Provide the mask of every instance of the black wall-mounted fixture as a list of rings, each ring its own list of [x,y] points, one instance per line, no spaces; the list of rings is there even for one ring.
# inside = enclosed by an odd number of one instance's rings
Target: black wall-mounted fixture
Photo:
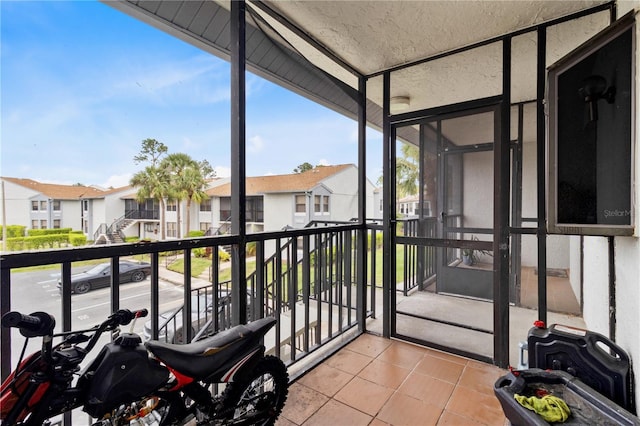
[[[608,104],[613,104],[615,100],[616,90],[615,86],[609,86],[607,89],[607,81],[603,76],[597,75],[592,75],[584,79],[578,91],[580,96],[583,98],[588,108],[589,118],[588,122],[598,121],[598,101],[603,98]]]

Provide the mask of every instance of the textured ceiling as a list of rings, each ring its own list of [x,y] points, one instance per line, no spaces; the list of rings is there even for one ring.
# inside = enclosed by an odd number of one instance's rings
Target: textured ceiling
[[[601,1],[407,1],[288,1],[267,2],[269,6],[308,34],[361,74],[369,76],[400,66],[425,59],[547,22],[605,3]],[[502,44],[497,42],[467,51],[393,72],[391,76],[391,96],[408,96],[411,104],[409,110],[417,110],[502,94]],[[547,65],[551,64],[607,26],[610,18],[608,10],[550,27],[547,31]],[[516,102],[532,100],[536,94],[537,35],[534,31],[514,37],[512,44],[512,100]],[[357,79],[345,69],[326,59],[322,59],[312,47],[281,26],[279,30],[292,45],[319,66],[352,86],[357,88]],[[377,104],[382,106],[382,78],[378,76],[368,80],[368,98]],[[270,21],[277,29],[279,24]]]
[[[540,1],[409,1],[403,0],[371,1],[287,1],[268,2],[269,6],[297,25],[363,74],[368,75],[467,45],[525,28],[604,3],[602,0]]]
[[[610,2],[602,0],[502,1],[477,0],[471,1],[346,0],[338,1],[277,1],[247,1],[253,27],[258,14],[269,27],[267,31],[273,39],[271,43],[252,29],[247,42],[247,59],[251,70],[299,93],[349,116],[354,116],[351,99],[344,101],[310,80],[310,70],[294,66],[286,52],[296,51],[317,66],[353,88],[358,88],[357,73],[367,77],[368,119],[373,126],[381,125],[382,85],[381,72],[421,61],[416,65],[391,72],[391,97],[402,96],[411,98],[408,112],[503,94],[503,44],[499,40],[487,45],[482,42],[571,15]],[[223,58],[229,59],[229,1],[192,0],[176,1],[120,0],[106,3]],[[547,67],[606,27],[610,20],[609,10],[602,11],[550,26],[546,30]],[[522,102],[536,99],[537,33],[531,31],[513,37],[511,52],[511,102]],[[285,25],[265,9],[271,9],[292,25]],[[318,46],[332,52],[337,61],[324,56]],[[449,55],[442,55],[475,44],[481,46]],[[308,42],[299,33],[307,34],[314,42]]]

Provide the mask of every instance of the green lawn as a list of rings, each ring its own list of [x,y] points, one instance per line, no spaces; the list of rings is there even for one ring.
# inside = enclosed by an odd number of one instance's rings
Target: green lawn
[[[202,258],[192,258],[191,263],[192,273],[192,277],[198,277],[209,270],[211,263],[210,259]],[[398,246],[396,252],[396,279],[401,280],[403,276],[404,264],[404,246]],[[376,257],[375,282],[379,287],[382,282],[382,271],[383,267],[382,248],[376,249]],[[229,281],[231,278],[231,270],[229,262],[222,262],[219,274],[219,282]],[[183,273],[184,269],[184,264],[183,259],[178,259],[167,267],[174,272]],[[255,261],[252,260],[246,263],[247,277],[255,271]],[[300,278],[302,275],[302,265],[298,265],[298,271]],[[311,276],[314,277],[314,268],[312,264],[311,269]],[[367,259],[369,265],[370,263],[371,253],[369,253]],[[283,263],[283,273],[286,272],[286,265]],[[371,272],[369,267],[367,271],[368,275]],[[274,277],[268,277],[269,281]]]

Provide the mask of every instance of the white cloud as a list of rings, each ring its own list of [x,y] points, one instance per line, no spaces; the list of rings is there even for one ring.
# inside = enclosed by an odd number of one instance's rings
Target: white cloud
[[[231,171],[229,167],[221,166],[215,166],[214,169],[217,177],[221,178],[230,177],[231,173]]]
[[[108,178],[105,183],[101,184],[100,186],[105,188],[109,188],[111,187],[115,188],[124,186],[128,185],[132,175],[130,172],[125,174],[117,175],[113,175]]]
[[[324,166],[328,166],[332,164],[326,159],[323,158],[319,160],[317,165]]]
[[[251,137],[248,140],[249,144],[248,145],[247,150],[252,153],[258,153],[262,151],[265,145],[264,141],[262,137],[258,135]]]

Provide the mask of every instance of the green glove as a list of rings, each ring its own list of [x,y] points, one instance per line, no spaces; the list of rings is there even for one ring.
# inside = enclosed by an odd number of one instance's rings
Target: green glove
[[[541,398],[535,396],[527,397],[516,394],[513,397],[524,407],[539,414],[544,420],[551,423],[560,422],[565,422],[568,418],[571,412],[567,404],[559,397],[551,395],[546,395]]]

